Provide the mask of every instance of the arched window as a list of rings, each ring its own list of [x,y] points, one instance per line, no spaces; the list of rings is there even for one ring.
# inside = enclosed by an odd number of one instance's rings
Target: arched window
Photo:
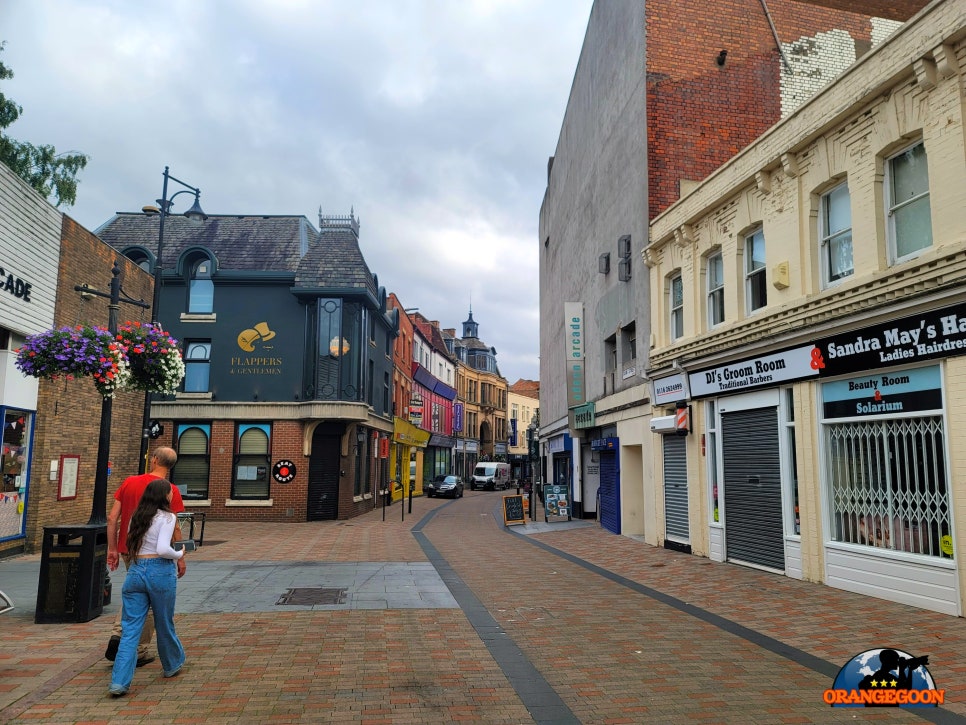
[[[184,499],[207,499],[209,495],[209,454],[210,424],[186,424],[178,426],[178,460],[170,475],[179,487]]]
[[[133,248],[124,250],[124,255],[131,260],[146,272],[153,274],[154,270],[152,260],[146,251],[140,248]]]
[[[190,341],[186,343],[184,359],[185,365],[184,392],[209,392],[210,362],[211,343],[209,339],[202,341]]]
[[[266,424],[239,424],[232,491],[232,499],[269,499],[270,448],[270,426]]]
[[[188,283],[188,314],[209,314],[213,312],[214,285],[212,279],[212,260],[206,257],[197,257],[192,260],[188,267],[189,278]]]

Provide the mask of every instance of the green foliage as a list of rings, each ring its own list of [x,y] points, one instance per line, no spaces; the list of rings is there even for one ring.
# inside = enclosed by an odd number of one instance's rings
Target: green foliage
[[[46,197],[55,196],[57,206],[63,205],[71,206],[76,200],[77,182],[76,175],[86,166],[89,156],[75,152],[58,154],[53,145],[36,145],[13,140],[4,131],[21,116],[22,108],[0,91],[0,160],[33,188]],[[0,80],[12,78],[14,73],[0,61]],[[5,42],[0,44],[0,51],[4,50]]]

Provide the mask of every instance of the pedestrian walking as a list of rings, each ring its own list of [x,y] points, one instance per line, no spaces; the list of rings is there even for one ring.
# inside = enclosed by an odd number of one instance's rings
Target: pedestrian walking
[[[171,447],[158,447],[152,457],[153,468],[149,473],[127,477],[114,495],[115,500],[108,517],[107,527],[108,545],[107,564],[111,571],[117,570],[120,558],[124,560],[126,570],[130,565],[130,557],[127,542],[129,524],[144,492],[151,482],[158,479],[169,480],[171,471],[177,460],[177,453]],[[138,649],[137,667],[141,667],[155,660],[150,648],[154,633],[153,624],[148,620],[143,629]],[[123,631],[123,597],[122,604],[117,614],[105,653],[105,658],[114,662]],[[175,486],[171,486],[173,494],[170,509],[175,515],[185,510],[180,492]],[[182,577],[187,569],[183,558],[177,561],[177,577]]]
[[[131,562],[122,588],[123,613],[122,634],[112,670],[109,692],[113,696],[124,696],[129,690],[134,676],[138,658],[138,642],[147,619],[149,606],[153,613],[154,625],[157,635],[157,644],[165,678],[179,674],[185,660],[184,649],[175,631],[173,618],[175,606],[177,585],[177,569],[175,561],[183,559],[184,551],[172,549],[178,517],[170,510],[174,488],[166,479],[155,479],[149,483],[131,519],[126,543]]]

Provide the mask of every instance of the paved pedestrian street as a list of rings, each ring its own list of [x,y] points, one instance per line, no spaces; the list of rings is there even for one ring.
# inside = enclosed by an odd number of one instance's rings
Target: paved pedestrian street
[[[966,621],[748,568],[655,548],[631,538],[611,535],[593,522],[503,524],[500,492],[467,492],[462,500],[413,499],[411,512],[398,503],[350,521],[283,524],[208,522],[203,546],[189,555],[187,574],[179,583],[176,625],[189,659],[178,678],[164,679],[158,660],[138,670],[128,696],[108,696],[110,664],[102,657],[119,601],[123,571],[112,573],[113,596],[103,615],[88,623],[33,624],[41,557],[32,554],[0,561],[0,586],[18,607],[0,618],[0,723],[610,723],[966,723]],[[929,671],[946,698],[940,709],[833,708],[822,701],[838,670],[858,652],[887,646],[929,658]]]

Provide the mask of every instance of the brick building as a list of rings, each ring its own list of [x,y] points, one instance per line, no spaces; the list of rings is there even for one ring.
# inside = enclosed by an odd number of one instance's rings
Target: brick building
[[[173,446],[180,456],[171,478],[181,487],[187,510],[224,520],[297,521],[350,518],[378,506],[389,476],[389,445],[392,434],[393,342],[398,332],[398,314],[388,308],[386,293],[368,267],[359,248],[359,222],[352,214],[342,217],[320,216],[318,231],[302,216],[212,216],[199,227],[179,215],[165,219],[159,321],[183,346],[186,368],[185,383],[176,395],[153,400],[150,413],[165,429],[155,443]],[[144,214],[119,213],[97,231],[104,240],[148,270],[157,265],[159,219]]]
[[[0,495],[0,556],[40,550],[44,527],[83,524],[91,517],[101,415],[102,399],[90,379],[40,381],[23,375],[14,365],[15,353],[27,336],[55,327],[82,325],[108,326],[108,299],[75,291],[75,285],[85,285],[108,292],[114,263],[118,263],[123,294],[138,300],[150,300],[153,288],[150,276],[42,198],[5,166],[0,163],[0,244],[4,290],[0,297],[0,414],[4,422],[3,447],[3,489]],[[107,500],[126,475],[137,471],[143,398],[138,392],[121,390],[113,398]],[[119,321],[146,319],[141,308],[121,304]]]
[[[695,0],[650,0],[646,2],[597,2],[593,5],[554,155],[549,159],[547,186],[539,217],[540,295],[541,466],[543,480],[570,485],[574,515],[595,516],[599,492],[601,524],[618,534],[651,535],[664,526],[646,493],[649,482],[651,396],[645,381],[653,320],[647,270],[641,267],[640,254],[648,239],[648,221],[786,115],[792,115],[811,95],[868,52],[900,25],[900,20],[873,17],[861,9],[888,5],[890,14],[909,12],[911,3],[813,3],[794,0],[723,0],[712,4]]]
[[[966,120],[964,114],[966,3],[934,1],[810,100],[654,219],[641,259],[649,269],[653,340],[649,362],[654,410],[651,467],[645,476],[656,483],[644,498],[657,523],[644,533],[648,542],[687,548],[696,553],[952,615],[966,613],[966,487],[966,457],[959,446],[966,421],[960,401],[966,392]],[[678,435],[671,422],[679,409],[690,410],[689,435]]]

